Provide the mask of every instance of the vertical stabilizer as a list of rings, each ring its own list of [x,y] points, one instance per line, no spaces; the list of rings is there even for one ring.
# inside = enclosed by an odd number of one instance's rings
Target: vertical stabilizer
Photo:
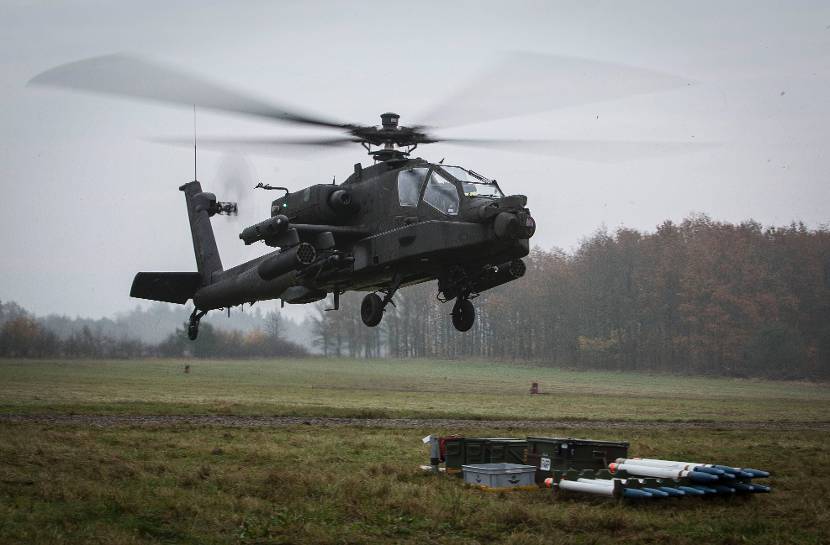
[[[192,181],[178,188],[185,194],[187,208],[195,255],[198,270],[202,278],[202,285],[207,285],[211,283],[213,272],[222,271],[222,266],[210,220],[216,204],[215,194],[202,192],[201,184],[197,181]]]

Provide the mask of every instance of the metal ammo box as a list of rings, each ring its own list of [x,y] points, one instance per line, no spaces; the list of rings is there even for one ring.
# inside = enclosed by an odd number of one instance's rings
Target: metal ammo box
[[[500,463],[507,463],[524,464],[527,447],[527,441],[523,439],[509,438],[446,438],[445,443],[445,466],[451,470],[459,470],[465,464]]]
[[[529,465],[506,463],[467,464],[462,466],[465,483],[492,489],[500,489],[535,486],[534,477],[537,467]]]
[[[443,439],[444,441],[444,452],[445,466],[448,472],[459,472],[462,466],[465,462],[464,456],[465,452],[464,445],[464,437],[448,437]]]
[[[627,458],[629,443],[625,442],[591,440],[585,439],[562,438],[528,437],[527,463],[532,464],[537,468],[536,481],[540,482],[552,474],[552,470],[562,470],[607,469],[609,463],[613,462],[618,458]]]

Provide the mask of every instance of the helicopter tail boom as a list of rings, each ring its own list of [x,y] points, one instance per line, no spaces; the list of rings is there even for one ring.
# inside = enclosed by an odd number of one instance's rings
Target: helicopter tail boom
[[[223,270],[221,261],[210,221],[210,217],[218,212],[216,197],[211,193],[202,192],[201,184],[196,180],[183,185],[179,188],[185,195],[189,220],[198,272],[200,272],[203,286],[209,285],[212,281],[213,274]]]

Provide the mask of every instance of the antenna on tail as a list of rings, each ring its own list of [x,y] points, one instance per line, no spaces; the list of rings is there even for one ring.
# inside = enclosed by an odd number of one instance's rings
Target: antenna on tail
[[[194,103],[193,108],[193,136],[194,158],[194,181],[198,181],[197,174],[197,151],[196,128],[196,106]]]

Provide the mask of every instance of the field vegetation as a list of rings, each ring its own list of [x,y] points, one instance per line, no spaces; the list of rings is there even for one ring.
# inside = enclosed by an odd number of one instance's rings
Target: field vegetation
[[[821,472],[830,464],[828,390],[823,384],[672,377],[646,374],[584,373],[481,362],[304,359],[272,361],[0,361],[0,485],[0,544],[139,543],[245,544],[288,543],[357,544],[361,543],[512,544],[571,543],[761,543],[824,543],[830,532],[830,485]],[[553,496],[549,490],[492,494],[465,487],[457,478],[425,474],[417,467],[428,462],[428,451],[419,439],[430,433],[488,436],[561,435],[630,441],[632,455],[707,460],[773,470],[773,494],[731,499],[689,499],[639,504],[573,496]],[[425,419],[408,428],[348,426],[235,427],[230,425],[157,424],[104,426],[50,423],[39,416],[73,414],[291,414],[315,416],[416,416]],[[508,422],[484,425],[476,419],[578,419],[580,428],[515,429]],[[447,416],[470,419],[450,427],[428,418]],[[538,381],[546,395],[529,396],[530,381]],[[704,429],[684,423],[699,420],[713,422]],[[9,414],[26,416],[12,422]]]
[[[830,422],[830,389],[823,383],[687,377],[611,372],[581,372],[480,361],[308,359],[225,361],[179,360],[107,361],[0,360],[0,412],[75,412],[117,414],[252,414],[314,416],[437,417],[488,419],[569,419],[611,421],[743,421]],[[531,382],[538,382],[544,395],[528,396]]]
[[[474,435],[517,435],[509,429],[396,430],[347,428],[230,429],[219,427],[181,427],[93,429],[33,424],[0,424],[0,543],[240,543],[434,543],[457,544],[492,543],[530,544],[553,543],[755,543],[760,544],[823,543],[830,530],[826,508],[830,485],[815,472],[830,463],[826,433],[780,432],[757,430],[723,432],[617,429],[612,433],[599,428],[581,430],[580,436],[630,440],[632,453],[654,456],[713,459],[736,464],[747,463],[773,469],[774,494],[749,498],[669,501],[642,505],[578,497],[554,498],[549,490],[496,494],[465,488],[457,479],[423,474],[417,464],[427,463],[428,453],[419,438],[429,432],[458,432]],[[541,430],[535,434],[557,434],[556,430]]]

